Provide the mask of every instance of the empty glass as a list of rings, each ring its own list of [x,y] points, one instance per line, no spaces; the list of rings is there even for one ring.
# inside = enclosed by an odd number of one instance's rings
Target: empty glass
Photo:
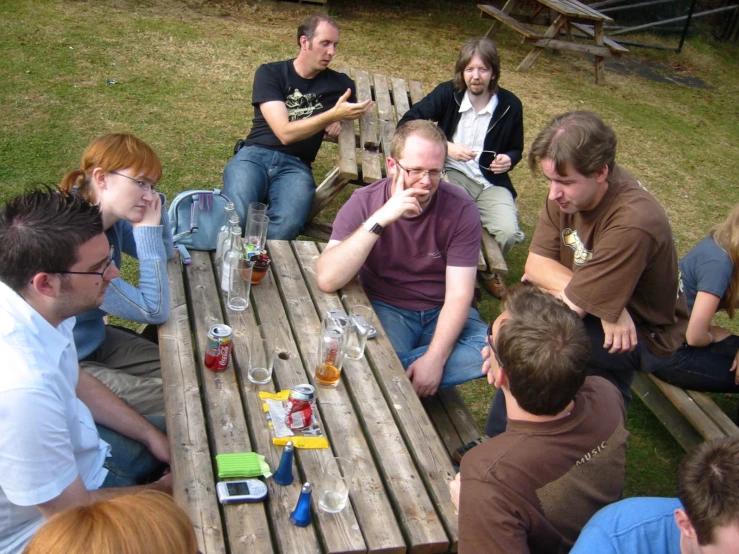
[[[239,312],[247,309],[249,304],[249,296],[251,284],[251,276],[253,263],[242,258],[231,258],[226,261],[227,265],[228,275],[224,275],[224,280],[227,280],[228,286],[227,306],[230,310]]]
[[[267,233],[269,224],[269,217],[262,213],[255,213],[247,220],[245,240],[248,248],[250,245],[257,249],[265,249]]]
[[[326,512],[333,513],[337,513],[341,511],[346,507],[352,480],[354,467],[350,460],[339,457],[334,457],[327,460],[322,467],[322,478],[318,488],[318,500],[320,508]]]
[[[350,310],[350,317],[353,325],[347,338],[346,349],[346,359],[358,360],[363,357],[366,344],[371,327],[373,316],[373,310],[369,307],[361,305],[355,305]]]
[[[249,381],[254,384],[261,385],[268,383],[271,380],[273,369],[275,351],[274,346],[274,330],[271,326],[259,325],[257,329],[259,331],[253,337],[250,344],[248,370],[247,376]]]

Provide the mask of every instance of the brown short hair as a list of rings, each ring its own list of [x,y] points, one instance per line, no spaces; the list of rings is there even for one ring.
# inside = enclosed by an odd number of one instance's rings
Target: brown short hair
[[[606,166],[612,169],[615,162],[617,139],[613,129],[606,125],[596,113],[585,111],[577,111],[555,116],[533,141],[528,156],[529,169],[537,172],[541,159],[546,158],[552,160],[558,173],[563,176],[565,170],[564,165],[569,162],[573,168],[583,175],[590,176]]]
[[[177,506],[169,495],[156,491],[146,491],[138,494],[122,496],[88,505],[75,506],[54,515],[40,528],[24,550],[24,554],[47,554],[51,552],[63,552],[67,554],[118,554],[124,552],[134,554],[197,554],[198,546],[193,526],[185,512]]]
[[[495,93],[498,89],[498,83],[500,75],[500,61],[495,44],[491,39],[484,38],[482,39],[470,39],[465,42],[461,48],[455,64],[454,86],[460,92],[466,90],[466,86],[463,73],[465,69],[475,55],[479,56],[485,64],[491,67],[494,75],[489,84],[488,90]]]
[[[392,138],[390,156],[396,160],[398,160],[402,157],[406,141],[412,135],[416,135],[432,142],[443,144],[445,159],[447,154],[447,138],[443,131],[436,125],[426,120],[412,120],[397,128]]]
[[[316,30],[321,22],[326,22],[338,30],[339,26],[335,19],[325,14],[313,14],[308,16],[307,16],[300,21],[297,31],[297,42],[300,47],[300,37],[305,36],[310,43],[312,41]]]
[[[716,528],[739,524],[739,437],[733,436],[713,440],[702,444],[687,454],[683,460],[678,471],[678,496],[695,530],[698,543],[703,546],[713,543]]]
[[[559,299],[531,285],[519,285],[508,292],[505,304],[509,317],[502,322],[495,343],[497,353],[508,380],[510,392],[523,410],[535,415],[556,415],[566,407],[584,383],[587,372],[586,366],[590,357],[590,342],[583,323],[577,315]]]
[[[106,172],[125,170],[130,168],[138,175],[145,175],[150,178],[156,183],[162,178],[162,165],[160,159],[154,151],[147,143],[131,134],[106,134],[96,138],[87,146],[82,156],[79,169],[69,172],[63,179],[59,187],[62,191],[69,192],[75,191],[86,200],[92,200],[91,180],[93,170],[99,166]]]

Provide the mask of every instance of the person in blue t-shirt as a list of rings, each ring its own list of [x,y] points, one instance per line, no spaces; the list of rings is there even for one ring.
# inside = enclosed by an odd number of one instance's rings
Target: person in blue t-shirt
[[[716,311],[723,310],[732,318],[739,302],[739,204],[736,204],[726,220],[719,224],[680,261],[681,276],[690,315],[684,344],[675,354],[670,369],[657,371],[653,374],[671,384],[692,390],[711,392],[739,392],[739,374],[736,370],[739,363],[739,337],[727,329],[711,324]]]
[[[109,314],[136,323],[162,324],[169,318],[169,295],[166,262],[173,254],[172,237],[164,197],[155,188],[162,175],[161,161],[151,147],[139,138],[129,134],[106,134],[96,138],[85,149],[78,169],[67,173],[60,185],[60,189],[74,193],[100,207],[104,231],[109,243],[113,263],[120,269],[123,252],[139,261],[139,277],[137,286],[119,277],[113,278],[101,306],[77,315],[74,331],[74,337],[81,368],[99,380],[140,414],[158,416],[163,426],[164,405],[159,350],[156,344],[125,328],[105,324],[104,317]]]
[[[739,437],[727,437],[704,443],[689,453],[681,464],[678,475],[678,498],[631,498],[609,505],[595,514],[582,531],[570,554],[699,554],[736,554],[739,550]]]

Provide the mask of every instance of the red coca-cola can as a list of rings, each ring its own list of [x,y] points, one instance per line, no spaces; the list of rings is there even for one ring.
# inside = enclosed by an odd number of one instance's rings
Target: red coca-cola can
[[[204,364],[210,371],[221,372],[227,369],[231,353],[233,332],[231,328],[224,324],[216,324],[211,327],[208,332]]]
[[[291,390],[286,405],[286,425],[293,430],[298,430],[309,426],[311,423],[315,400],[315,388],[307,383],[302,385],[298,385]]]

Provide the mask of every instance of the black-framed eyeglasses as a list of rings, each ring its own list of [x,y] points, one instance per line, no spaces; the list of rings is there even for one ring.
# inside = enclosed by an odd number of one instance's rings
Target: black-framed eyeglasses
[[[50,271],[46,273],[64,274],[85,275],[97,275],[104,279],[107,272],[109,268],[113,263],[114,248],[111,244],[110,248],[108,261],[101,271]]]
[[[405,171],[409,178],[417,179],[421,179],[427,174],[432,182],[437,182],[441,180],[441,178],[445,176],[445,171],[436,170],[408,169],[404,167],[396,160],[397,165],[403,170]]]
[[[130,180],[134,182],[139,186],[142,191],[146,192],[155,191],[155,185],[145,181],[131,177],[115,171],[110,171],[110,173],[123,177]]]
[[[492,171],[489,166],[493,163],[498,154],[494,151],[482,150],[478,157],[477,162],[481,169],[489,172],[493,172]]]
[[[488,342],[492,352],[499,366],[503,366],[496,349],[494,344],[493,333],[493,329],[494,321],[489,324],[487,331]]]

